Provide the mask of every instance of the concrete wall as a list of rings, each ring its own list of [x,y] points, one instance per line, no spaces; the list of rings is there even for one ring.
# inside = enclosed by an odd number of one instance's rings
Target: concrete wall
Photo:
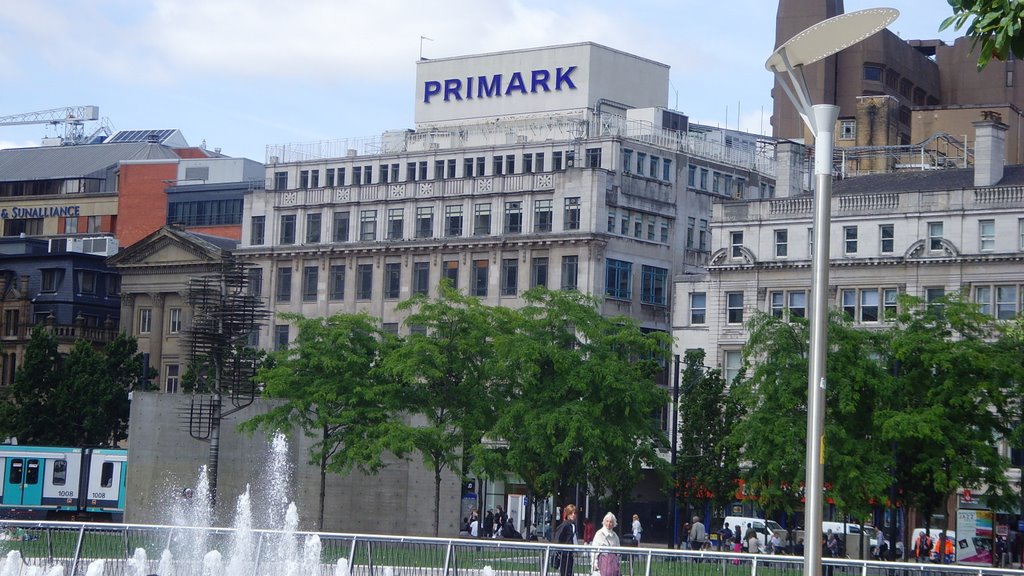
[[[167,502],[184,488],[194,486],[199,468],[208,463],[209,443],[190,438],[187,427],[191,396],[185,395],[134,392],[129,433],[129,464],[126,521],[133,523],[157,523],[166,521]],[[323,530],[337,532],[431,535],[433,502],[433,474],[422,467],[419,455],[414,453],[411,461],[393,461],[375,477],[354,473],[346,477],[328,475]],[[274,402],[258,399],[254,404],[225,419],[221,435],[218,489],[218,525],[230,525],[237,496],[244,492],[247,483],[255,481],[267,466],[268,439],[259,433],[251,437],[237,432],[238,423],[272,408]],[[312,440],[294,432],[289,437],[289,460],[294,467],[292,500],[296,502],[300,518],[300,529],[315,529],[318,509],[319,475],[317,467],[306,464]],[[440,535],[458,535],[460,484],[458,478],[447,472],[442,479]]]

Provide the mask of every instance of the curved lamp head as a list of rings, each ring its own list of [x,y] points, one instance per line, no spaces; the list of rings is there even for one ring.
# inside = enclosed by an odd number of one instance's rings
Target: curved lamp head
[[[774,51],[765,64],[767,70],[774,73],[786,73],[788,80],[780,78],[779,83],[813,134],[817,135],[816,122],[812,113],[812,103],[803,78],[803,66],[824,59],[873,35],[885,28],[899,16],[898,10],[890,8],[872,8],[836,16],[813,25],[795,35]]]
[[[798,33],[778,48],[765,63],[766,69],[773,72],[780,72],[792,67],[810,64],[825,58],[859,42],[879,32],[895,20],[899,15],[899,11],[892,8],[872,8],[845,14],[842,14],[815,24]]]

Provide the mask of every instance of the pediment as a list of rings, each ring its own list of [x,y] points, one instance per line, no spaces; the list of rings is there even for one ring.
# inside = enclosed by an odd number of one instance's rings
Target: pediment
[[[228,254],[204,242],[193,240],[188,234],[180,234],[165,230],[161,230],[123,250],[108,260],[108,264],[115,267],[123,268],[191,266],[221,262]]]

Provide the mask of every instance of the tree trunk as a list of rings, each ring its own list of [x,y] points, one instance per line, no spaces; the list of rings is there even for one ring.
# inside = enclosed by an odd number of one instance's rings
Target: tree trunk
[[[441,475],[441,464],[435,464],[434,469],[434,492],[433,537],[439,537],[439,505],[440,497]]]
[[[327,455],[326,444],[328,433],[327,426],[324,425],[322,433],[323,447],[320,462],[319,510],[318,519],[318,531],[322,532],[324,524],[326,489],[326,479]]]

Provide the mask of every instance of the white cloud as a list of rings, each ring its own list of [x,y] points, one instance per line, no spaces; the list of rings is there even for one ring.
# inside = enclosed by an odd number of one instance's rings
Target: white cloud
[[[27,140],[19,142],[7,140],[0,140],[0,150],[5,149],[17,148],[34,147],[38,147],[40,142],[36,141]]]

